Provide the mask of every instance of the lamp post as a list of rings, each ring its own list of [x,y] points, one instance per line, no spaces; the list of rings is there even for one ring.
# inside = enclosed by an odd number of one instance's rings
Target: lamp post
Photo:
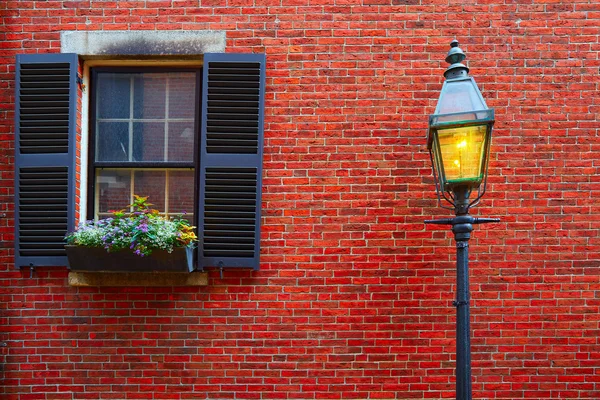
[[[468,245],[473,225],[500,221],[494,218],[474,218],[468,214],[470,208],[478,204],[486,189],[488,163],[492,129],[494,122],[494,110],[488,108],[473,78],[468,75],[469,69],[462,63],[466,57],[458,45],[458,41],[454,40],[445,60],[450,65],[444,73],[445,79],[434,114],[429,116],[428,149],[430,153],[438,201],[441,207],[453,210],[455,214],[454,218],[435,220],[426,220],[425,223],[451,225],[456,243],[457,288],[456,299],[452,304],[457,308],[456,343],[456,400],[472,400],[471,379],[470,325],[469,298]],[[476,195],[471,200],[471,193],[477,189]],[[444,206],[442,199],[451,205]]]

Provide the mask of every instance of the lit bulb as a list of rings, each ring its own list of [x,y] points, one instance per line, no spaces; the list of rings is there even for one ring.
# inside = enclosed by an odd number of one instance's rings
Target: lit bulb
[[[460,166],[460,164],[459,160],[454,160],[454,164],[458,167]]]
[[[463,141],[457,144],[457,147],[461,148],[466,147],[467,143],[466,140],[463,140]]]

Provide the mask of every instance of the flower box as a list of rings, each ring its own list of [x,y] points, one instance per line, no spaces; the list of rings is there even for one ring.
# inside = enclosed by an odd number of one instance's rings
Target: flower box
[[[69,267],[72,271],[93,272],[192,272],[194,268],[193,263],[193,247],[197,239],[192,226],[182,217],[171,218],[160,215],[159,210],[151,209],[147,197],[134,195],[134,201],[125,209],[113,212],[113,216],[96,221],[91,220],[80,223],[77,229],[66,236],[67,245],[65,246]]]
[[[193,261],[193,249],[189,247],[177,247],[170,253],[165,250],[155,250],[148,256],[141,257],[128,250],[122,250],[114,252],[108,252],[103,248],[66,245],[65,247],[68,259],[69,269],[73,271],[102,272],[191,272],[194,270]]]

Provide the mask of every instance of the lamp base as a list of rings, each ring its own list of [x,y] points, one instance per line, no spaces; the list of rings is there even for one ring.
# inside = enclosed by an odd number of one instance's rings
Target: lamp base
[[[468,211],[470,205],[469,198],[472,190],[470,186],[462,185],[454,188],[452,190],[455,202],[454,203],[455,209],[455,213],[457,216],[466,215]]]

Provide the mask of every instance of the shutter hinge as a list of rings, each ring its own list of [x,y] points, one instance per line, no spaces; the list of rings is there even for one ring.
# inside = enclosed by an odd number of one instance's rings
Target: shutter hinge
[[[77,84],[80,85],[82,91],[85,92],[86,86],[84,83],[82,78],[81,75],[77,74],[76,81]]]
[[[224,265],[223,261],[219,261],[218,266],[220,270],[220,278],[221,280],[224,279]]]
[[[30,263],[29,268],[30,266],[30,277],[28,278],[32,279],[33,278],[34,270],[35,272],[35,267],[33,263]]]

